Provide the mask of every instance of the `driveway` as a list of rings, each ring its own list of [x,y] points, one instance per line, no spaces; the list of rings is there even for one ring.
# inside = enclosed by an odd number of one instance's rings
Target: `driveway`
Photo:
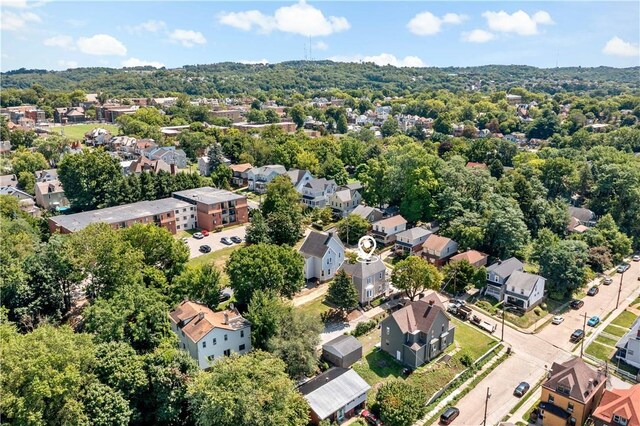
[[[188,245],[190,252],[190,258],[198,257],[205,254],[199,251],[199,247],[206,244],[210,246],[213,252],[225,248],[230,247],[220,242],[221,238],[226,237],[231,238],[229,237],[235,236],[244,239],[246,234],[246,228],[249,224],[244,224],[244,225],[224,230],[220,232],[210,232],[208,236],[199,240],[192,237],[193,236],[188,237],[187,245]]]

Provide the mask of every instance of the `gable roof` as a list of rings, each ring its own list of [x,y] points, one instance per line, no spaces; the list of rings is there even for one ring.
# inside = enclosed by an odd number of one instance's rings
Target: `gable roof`
[[[531,274],[526,272],[515,270],[517,271],[513,271],[506,283],[508,287],[506,288],[508,289],[511,287],[515,287],[515,291],[523,290],[526,295],[531,293],[536,283],[541,278],[539,275]]]
[[[39,182],[36,183],[36,187],[41,194],[64,192],[61,182],[56,179],[51,181]]]
[[[434,234],[432,234],[426,239],[422,245],[423,249],[436,251],[440,251],[446,247],[450,243],[454,241],[452,239]]]
[[[335,186],[336,184],[334,180],[328,180],[324,178],[315,178],[317,179],[312,179],[306,182],[304,186],[306,188],[310,188],[317,191],[320,190],[324,190],[329,186]]]
[[[335,196],[342,202],[347,202],[351,201],[353,196],[353,192],[351,190],[347,189],[341,189],[335,192]]]
[[[386,227],[393,227],[398,226],[404,224],[408,223],[407,222],[401,215],[396,215],[376,222],[373,224],[376,225]]]
[[[421,299],[417,301],[413,301],[403,308],[393,313],[391,317],[397,324],[400,329],[403,333],[411,333],[418,331],[428,332],[431,328],[435,320],[441,313],[446,316],[446,310],[438,296],[435,292],[430,292]]]
[[[595,220],[595,213],[589,209],[570,206],[568,209],[570,216],[576,218],[582,222],[589,222]]]
[[[357,261],[354,263],[344,262],[342,266],[345,272],[349,275],[353,277],[360,278],[366,278],[376,274],[382,272],[386,273],[386,266],[382,260],[379,257],[376,261],[372,262],[361,262]]]
[[[274,172],[278,174],[282,174],[286,173],[286,170],[284,166],[280,165],[264,165],[266,166],[252,168],[251,171],[254,175],[268,175]]]
[[[365,205],[361,204],[356,207],[351,213],[359,216],[365,219],[369,219],[368,218],[376,209],[372,207]]]
[[[599,405],[593,413],[593,417],[597,417],[605,423],[610,424],[614,415],[617,415],[627,419],[627,426],[640,426],[640,384],[635,384],[629,389],[617,389],[605,390]]]
[[[350,402],[370,389],[370,385],[360,377],[355,370],[336,367],[334,367],[319,375],[305,384],[301,385],[298,389],[308,402],[310,407],[317,415],[321,419],[325,419]]]
[[[242,173],[246,172],[252,168],[252,165],[249,163],[244,163],[240,164],[232,165],[229,166],[232,171],[238,173]]]
[[[292,169],[287,172],[287,174],[290,178],[294,186],[296,186],[303,179],[305,174],[309,172],[308,170]]]
[[[433,232],[424,228],[420,227],[414,227],[396,234],[396,238],[406,238],[410,240],[416,240],[422,237],[427,236],[433,233]]]
[[[512,257],[507,260],[495,262],[487,268],[487,272],[492,272],[497,275],[504,278],[510,276],[515,270],[524,270],[524,264],[515,257]]]
[[[343,357],[355,351],[362,349],[362,344],[354,336],[350,335],[340,335],[334,339],[324,344],[322,347],[323,350],[338,357]]]
[[[239,314],[237,310],[233,309],[229,309],[218,312],[213,311],[205,305],[195,302],[186,300],[182,302],[169,314],[171,319],[184,333],[192,342],[197,342],[215,328],[220,328],[233,331],[239,330],[249,326],[251,324]]]
[[[452,261],[456,261],[467,260],[471,264],[473,264],[489,256],[479,251],[473,250],[469,250],[462,253],[456,255],[451,258]]]
[[[604,385],[605,379],[604,374],[589,367],[583,360],[578,357],[574,358],[562,364],[554,362],[551,367],[550,377],[542,386],[556,393],[559,386],[570,389],[569,397],[585,404],[594,395],[594,391],[599,386]]]
[[[307,257],[312,257],[323,258],[328,249],[328,244],[331,239],[337,239],[338,244],[342,246],[340,239],[334,234],[327,234],[315,231],[312,231],[307,237],[299,250],[300,253]]]

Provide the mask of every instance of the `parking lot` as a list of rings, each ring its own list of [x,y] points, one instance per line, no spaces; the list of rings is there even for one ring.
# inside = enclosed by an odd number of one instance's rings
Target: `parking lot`
[[[208,236],[198,240],[192,236],[188,237],[187,244],[190,250],[190,258],[194,258],[203,255],[203,253],[198,250],[201,245],[209,245],[213,252],[230,246],[223,244],[220,240],[225,237],[230,238],[234,235],[244,240],[246,233],[246,225],[235,227],[230,229],[226,229],[220,232],[210,232]]]

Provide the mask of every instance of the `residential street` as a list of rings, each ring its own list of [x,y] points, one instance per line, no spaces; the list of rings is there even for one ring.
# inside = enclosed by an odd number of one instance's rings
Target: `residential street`
[[[514,354],[491,373],[456,405],[461,411],[460,416],[451,424],[458,425],[482,425],[487,387],[491,388],[491,397],[488,402],[487,417],[487,425],[496,425],[516,405],[519,399],[511,394],[520,381],[526,381],[533,387],[554,361],[563,362],[570,358],[575,344],[569,343],[569,335],[577,328],[582,328],[583,316],[586,311],[588,316],[598,315],[602,318],[615,307],[620,275],[613,276],[614,283],[608,286],[600,285],[600,292],[594,297],[584,297],[585,304],[580,310],[570,310],[563,314],[565,321],[560,325],[549,324],[538,334],[527,334],[509,327],[505,327],[505,343],[511,346]],[[607,319],[611,320],[638,296],[640,269],[640,263],[631,261],[631,268],[625,273],[620,300],[620,308]],[[476,313],[482,318],[498,325],[494,335],[499,337],[501,332],[501,324],[495,319]],[[574,354],[579,354],[580,349],[578,345]],[[585,342],[586,349],[589,338]],[[601,324],[597,327],[602,327],[606,324]]]

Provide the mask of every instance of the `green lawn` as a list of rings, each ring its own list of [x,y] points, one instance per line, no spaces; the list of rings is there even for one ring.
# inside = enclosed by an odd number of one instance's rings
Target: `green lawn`
[[[310,302],[301,305],[296,308],[298,309],[307,312],[320,317],[322,313],[329,311],[331,308],[325,301],[324,296],[316,299]]]
[[[199,265],[208,263],[212,263],[220,269],[223,269],[226,262],[230,256],[232,252],[239,248],[244,246],[244,244],[238,244],[200,256],[189,260],[189,265]]]
[[[592,342],[586,349],[586,353],[591,355],[601,360],[605,361],[609,361],[613,353],[614,349],[610,347],[602,345],[596,342]]]
[[[607,333],[618,337],[623,337],[626,332],[627,331],[623,328],[618,326],[612,325],[608,325],[603,331]]]
[[[75,141],[83,141],[85,133],[89,132],[95,128],[103,128],[109,131],[113,135],[118,135],[119,131],[119,127],[111,124],[99,123],[101,124],[90,124],[68,125],[63,126],[59,127],[52,127],[50,131],[61,134],[63,133],[68,138]]]
[[[465,350],[471,355],[473,359],[476,359],[482,355],[494,346],[496,342],[496,340],[483,333],[476,327],[463,322],[455,318],[451,318],[456,327],[455,332],[455,344],[461,349]]]
[[[617,341],[613,339],[600,335],[597,337],[596,337],[595,341],[603,344],[615,347]]]
[[[634,314],[628,311],[623,311],[619,316],[614,319],[611,323],[622,327],[628,328],[632,327],[631,326],[637,318],[638,317]]]

